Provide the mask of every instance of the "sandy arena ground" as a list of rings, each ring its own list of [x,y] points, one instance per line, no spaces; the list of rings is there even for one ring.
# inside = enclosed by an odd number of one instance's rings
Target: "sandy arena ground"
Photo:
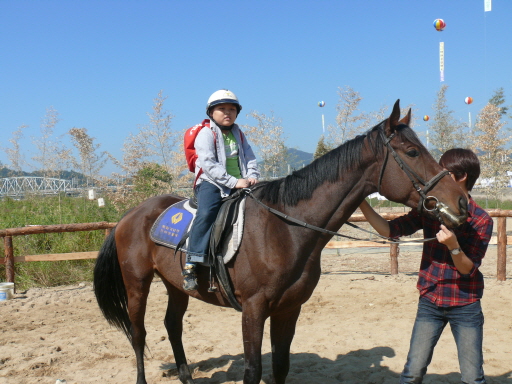
[[[325,251],[323,257],[323,276],[311,299],[304,305],[292,347],[291,368],[287,383],[294,384],[374,383],[379,384],[396,383],[406,358],[418,295],[415,286],[420,253],[418,248],[401,247],[399,262],[400,275],[389,275],[389,254],[378,248],[363,248]],[[90,283],[74,286],[64,286],[48,289],[34,289],[17,293],[13,300],[0,302],[0,384],[54,384],[57,379],[65,379],[68,384],[102,383],[115,384],[135,383],[136,373],[134,356],[128,341],[120,331],[110,327],[100,313]],[[234,310],[215,307],[192,299],[184,321],[185,347],[196,384],[243,383],[243,353],[241,331],[241,315]],[[512,273],[508,273],[506,282],[496,282],[496,246],[490,248],[482,269],[486,279],[486,290],[482,302],[486,318],[484,345],[486,375],[490,384],[512,384]],[[149,352],[146,361],[147,383],[178,384],[172,352],[163,324],[166,296],[163,284],[156,280],[152,286],[146,318]],[[450,330],[446,329],[437,347],[425,381],[426,384],[460,383],[455,345]],[[263,345],[264,361],[263,383],[269,384],[270,362],[270,344],[267,328]]]

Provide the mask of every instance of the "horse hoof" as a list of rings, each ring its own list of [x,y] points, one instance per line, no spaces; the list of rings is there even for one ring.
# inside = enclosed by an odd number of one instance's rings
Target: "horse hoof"
[[[195,384],[194,380],[193,380],[189,369],[188,366],[182,366],[179,370],[179,377],[180,381],[184,384]]]

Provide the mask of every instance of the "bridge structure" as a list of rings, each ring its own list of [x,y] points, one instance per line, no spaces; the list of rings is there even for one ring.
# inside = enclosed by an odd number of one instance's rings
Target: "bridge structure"
[[[16,177],[0,178],[0,197],[23,197],[28,194],[47,195],[54,195],[62,192],[67,193],[79,193],[80,189],[76,185],[74,186],[71,180],[43,177],[28,177]]]

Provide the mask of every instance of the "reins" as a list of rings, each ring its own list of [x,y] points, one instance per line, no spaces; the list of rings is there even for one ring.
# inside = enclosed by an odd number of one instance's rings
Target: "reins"
[[[262,207],[273,214],[284,219],[285,220],[290,222],[315,231],[335,236],[342,237],[358,241],[371,241],[377,243],[387,244],[398,243],[396,244],[405,243],[420,243],[433,240],[435,238],[423,239],[401,240],[394,239],[378,234],[378,233],[366,230],[354,224],[348,222],[344,223],[363,232],[366,232],[386,240],[387,241],[383,241],[368,239],[363,239],[345,235],[319,227],[304,222],[283,213],[266,205],[260,200],[253,195],[252,190],[248,188],[244,188],[243,191]]]

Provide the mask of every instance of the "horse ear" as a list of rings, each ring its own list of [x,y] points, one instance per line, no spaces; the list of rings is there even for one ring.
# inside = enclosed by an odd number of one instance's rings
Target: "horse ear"
[[[386,119],[385,129],[385,133],[387,137],[394,133],[396,127],[400,122],[399,123],[400,115],[400,108],[399,104],[400,100],[398,99],[395,103],[391,114],[387,120]]]
[[[403,124],[409,126],[409,124],[411,120],[411,109],[409,109],[407,115],[398,122],[401,124]]]

